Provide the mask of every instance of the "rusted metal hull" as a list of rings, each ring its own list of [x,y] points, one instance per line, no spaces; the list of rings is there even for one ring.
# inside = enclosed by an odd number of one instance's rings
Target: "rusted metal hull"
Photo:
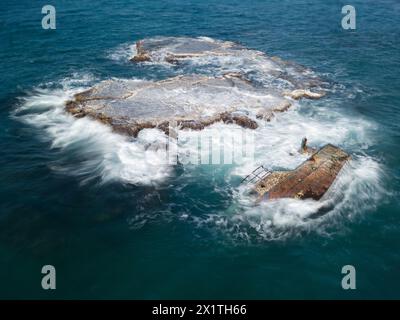
[[[338,147],[328,144],[316,152],[307,160],[297,168],[291,171],[284,171],[274,172],[258,182],[255,186],[255,189],[260,196],[260,200],[265,199],[290,198],[306,199],[311,198],[315,200],[319,200],[324,195],[336,178],[342,168],[350,158],[348,154]]]

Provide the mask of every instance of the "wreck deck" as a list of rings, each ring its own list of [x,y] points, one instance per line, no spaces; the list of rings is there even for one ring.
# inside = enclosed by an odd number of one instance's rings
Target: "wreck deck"
[[[302,164],[293,171],[284,171],[274,172],[263,179],[256,184],[255,188],[261,199],[292,198],[304,199],[311,198],[318,201],[327,191],[346,162],[350,159],[349,155],[338,147],[328,144],[323,147]]]

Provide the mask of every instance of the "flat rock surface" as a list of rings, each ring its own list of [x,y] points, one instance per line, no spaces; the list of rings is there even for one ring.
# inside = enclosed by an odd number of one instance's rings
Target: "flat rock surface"
[[[175,37],[155,37],[157,38],[145,39],[137,42],[136,45],[137,51],[136,56],[147,54],[148,60],[155,61],[161,61],[167,59],[184,59],[203,56],[232,55],[239,51],[244,49],[244,47],[232,42],[226,41],[220,41],[204,37],[195,38]]]
[[[247,48],[242,45],[229,41],[225,41],[204,37],[193,38],[183,37],[156,37],[136,41],[136,51],[131,58],[132,62],[166,65],[177,65],[184,70],[193,68],[200,68],[204,67],[208,71],[213,70],[214,74],[222,74],[228,72],[239,72],[245,75],[249,79],[271,86],[292,90],[299,89],[307,89],[319,87],[324,85],[324,81],[309,69],[296,63],[290,61],[286,61],[276,56],[268,56],[265,52]]]
[[[269,121],[277,113],[287,111],[295,100],[302,98],[315,99],[322,97],[323,93],[309,91],[318,81],[312,72],[298,65],[285,62],[278,58],[270,58],[260,51],[247,49],[233,42],[216,40],[204,37],[194,38],[172,38],[158,37],[137,42],[136,62],[150,61],[157,64],[169,64],[184,61],[189,62],[189,70],[182,65],[178,67],[184,75],[175,76],[165,80],[155,81],[132,79],[114,79],[103,81],[86,91],[76,95],[73,100],[67,103],[66,110],[77,117],[89,116],[112,126],[115,131],[133,136],[137,135],[139,131],[145,128],[158,128],[169,134],[168,127],[171,122],[181,127],[199,130],[218,121],[236,124],[246,128],[256,129],[259,121]],[[205,75],[202,67],[207,66]]]
[[[115,127],[126,126],[140,130],[140,127],[157,127],[166,122],[174,121],[191,123],[194,130],[196,125],[208,125],[217,121],[232,122],[247,127],[256,128],[254,118],[261,112],[267,112],[281,111],[282,106],[288,106],[288,101],[282,96],[274,95],[269,91],[263,88],[257,88],[234,74],[221,77],[210,77],[197,75],[181,76],[161,81],[127,80],[110,80],[102,82],[85,92],[76,95],[74,100],[67,103],[67,110],[77,116],[91,116]],[[239,117],[246,122],[235,121]],[[245,124],[248,120],[252,124]]]

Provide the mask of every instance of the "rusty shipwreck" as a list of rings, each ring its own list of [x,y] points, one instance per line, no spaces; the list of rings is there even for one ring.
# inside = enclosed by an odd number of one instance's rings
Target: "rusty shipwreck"
[[[350,155],[338,147],[328,143],[317,151],[307,148],[307,152],[313,152],[308,159],[299,166],[293,170],[283,171],[270,171],[261,165],[256,169],[243,180],[243,183],[250,183],[252,186],[252,192],[257,195],[258,201],[281,198],[311,199],[320,200],[334,182],[339,173],[344,166],[350,159]]]

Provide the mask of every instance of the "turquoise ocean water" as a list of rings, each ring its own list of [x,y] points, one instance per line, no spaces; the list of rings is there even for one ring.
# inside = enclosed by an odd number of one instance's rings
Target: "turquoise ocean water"
[[[256,299],[309,298],[400,298],[400,226],[398,193],[400,189],[400,3],[396,0],[374,1],[300,0],[242,1],[155,1],[86,1],[51,1],[57,11],[57,30],[43,30],[41,25],[43,1],[6,1],[1,2],[0,16],[0,298],[126,298],[141,299],[252,298]],[[304,134],[317,146],[332,142],[352,153],[353,160],[342,180],[341,198],[326,215],[313,219],[306,218],[316,204],[285,201],[255,208],[244,205],[237,188],[241,177],[236,166],[178,166],[171,168],[155,168],[145,164],[136,141],[128,141],[89,121],[77,121],[63,112],[62,104],[69,95],[105,79],[113,78],[158,80],[183,73],[182,69],[154,64],[143,66],[127,62],[135,40],[158,36],[206,37],[237,42],[249,48],[306,66],[328,82],[328,97],[317,101],[303,101],[260,131],[261,139],[271,141],[271,146],[259,151],[259,161],[274,161],[274,155],[297,147]],[[41,289],[41,266],[53,264],[57,271],[57,290],[48,292]],[[357,269],[357,290],[344,291],[341,287],[341,268],[349,263]],[[341,7],[352,4],[357,10],[357,30],[341,29]],[[215,64],[201,66],[187,65],[185,72],[213,75]],[[233,70],[246,67],[230,61]]]

